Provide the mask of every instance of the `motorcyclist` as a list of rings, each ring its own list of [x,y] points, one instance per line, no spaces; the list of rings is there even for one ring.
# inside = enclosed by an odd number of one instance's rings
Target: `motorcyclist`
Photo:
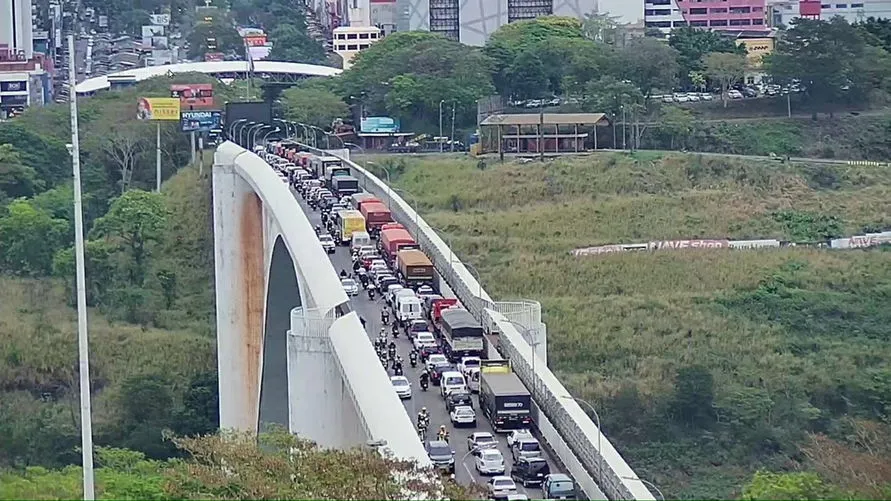
[[[322,226],[316,225],[315,230],[316,234],[319,235],[320,235],[322,230],[321,227]]]
[[[340,277],[342,278],[346,278],[348,275],[345,270],[342,269],[340,273]]]
[[[409,357],[410,365],[414,368],[417,364],[417,352],[413,350],[409,353]]]
[[[393,322],[391,330],[392,330],[392,335],[394,339],[398,337],[399,330],[397,322]]]
[[[417,420],[417,425],[419,429],[426,429],[429,425],[430,417],[426,407],[422,407],[421,411],[418,413]]]
[[[375,289],[373,285],[372,283],[367,290],[369,300],[374,300],[375,294]]]
[[[425,370],[421,372],[420,377],[420,383],[423,390],[427,390],[426,389],[429,383],[429,376],[426,370]]]
[[[393,361],[396,357],[396,348],[395,346],[392,342],[388,349],[388,358]]]
[[[386,339],[386,331],[384,327],[381,327],[380,333],[379,335],[379,339]]]
[[[438,439],[447,442],[449,441],[449,433],[445,425],[441,425],[438,434]]]
[[[384,325],[385,324],[389,323],[389,313],[388,308],[384,307],[381,312],[381,321]]]
[[[363,317],[359,317],[360,322],[363,328],[363,330],[366,326],[366,321]]]
[[[394,376],[401,376],[405,373],[403,373],[403,368],[401,363],[395,363],[394,366],[393,370]]]

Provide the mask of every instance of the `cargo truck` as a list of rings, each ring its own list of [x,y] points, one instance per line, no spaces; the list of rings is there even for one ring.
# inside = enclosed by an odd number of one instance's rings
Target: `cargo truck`
[[[331,165],[326,165],[324,175],[325,181],[325,185],[333,190],[333,181],[335,177],[342,176],[350,176],[350,171],[349,167],[345,166],[341,164]]]
[[[335,167],[333,166],[342,167],[343,165],[340,158],[329,156],[318,156],[314,155],[310,157],[309,167],[313,175],[319,178],[324,178],[329,167]]]
[[[381,226],[385,224],[393,221],[391,213],[387,206],[380,202],[364,201],[359,204],[359,209],[366,220],[367,232],[373,236],[379,235]]]
[[[479,395],[480,409],[490,422],[496,433],[515,429],[528,428],[532,426],[531,410],[532,406],[532,397],[517,375],[513,373],[507,360],[483,360],[480,369],[480,386]]]
[[[365,231],[365,219],[359,211],[351,210],[338,211],[339,233],[341,245],[347,245],[351,243],[353,238],[354,233],[363,232]]]
[[[443,342],[443,353],[454,363],[460,361],[462,357],[476,356],[482,358],[486,357],[486,341],[483,327],[467,310],[459,308],[454,308],[440,311],[441,321],[439,326]]]
[[[414,288],[424,285],[433,285],[435,271],[432,263],[426,255],[418,249],[398,250],[396,261],[399,275],[408,286]]]
[[[418,249],[419,245],[415,241],[413,237],[404,229],[391,229],[380,232],[379,246],[383,257],[391,266],[395,264],[396,253],[401,250],[414,249]]]
[[[340,197],[349,196],[359,192],[360,189],[358,179],[351,176],[338,175],[333,178],[332,187],[333,192]]]

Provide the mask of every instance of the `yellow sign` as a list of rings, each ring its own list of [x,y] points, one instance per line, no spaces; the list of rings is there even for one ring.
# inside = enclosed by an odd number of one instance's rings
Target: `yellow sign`
[[[738,39],[737,44],[745,46],[747,53],[747,58],[751,65],[756,67],[761,65],[763,56],[769,54],[774,50],[775,44],[775,40],[772,38],[754,38],[752,39]]]
[[[137,119],[142,120],[171,120],[180,121],[180,99],[176,98],[139,98],[137,110]]]

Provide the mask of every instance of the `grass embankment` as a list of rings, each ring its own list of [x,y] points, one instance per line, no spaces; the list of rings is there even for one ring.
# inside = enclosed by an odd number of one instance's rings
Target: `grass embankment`
[[[160,240],[150,248],[152,277],[158,269],[176,271],[175,297],[171,305],[151,312],[152,323],[141,326],[117,320],[116,312],[104,313],[100,307],[89,310],[89,327],[94,426],[97,443],[139,448],[153,455],[162,455],[160,429],[186,421],[182,416],[170,417],[183,406],[183,394],[200,378],[216,372],[213,326],[212,239],[210,220],[209,178],[199,179],[195,168],[183,169],[164,185],[165,200],[170,217]],[[62,280],[54,278],[28,279],[0,276],[0,455],[0,466],[37,464],[53,466],[79,461],[78,357],[76,310],[70,305],[70,292]],[[138,378],[154,378],[159,386],[142,395],[125,394],[128,381],[139,388]],[[158,284],[148,281],[144,293],[147,309],[162,304]]]
[[[891,253],[880,250],[846,252],[798,248],[749,251],[705,250],[623,254],[577,258],[567,253],[574,248],[600,244],[697,237],[816,239],[891,227],[891,170],[867,167],[797,166],[695,157],[615,154],[522,165],[493,163],[485,170],[465,159],[397,158],[377,161],[389,164],[395,183],[417,199],[426,218],[445,234],[461,257],[479,267],[485,287],[498,299],[531,298],[541,300],[549,330],[549,364],[573,393],[598,404],[605,430],[639,474],[660,485],[668,498],[734,497],[756,469],[814,469],[847,489],[859,485],[838,472],[810,463],[803,452],[832,442],[820,442],[824,433],[849,454],[862,454],[850,431],[869,426],[885,432],[876,422],[887,416],[891,386]]]

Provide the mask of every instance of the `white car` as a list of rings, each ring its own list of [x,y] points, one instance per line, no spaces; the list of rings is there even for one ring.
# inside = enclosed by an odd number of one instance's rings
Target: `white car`
[[[479,450],[497,448],[498,442],[491,432],[474,432],[467,438],[467,446],[468,450],[479,449]]]
[[[478,451],[475,455],[475,465],[477,472],[481,475],[504,475],[505,469],[504,456],[496,449],[485,449]]]
[[[476,414],[472,407],[464,405],[457,406],[450,412],[450,419],[454,426],[459,427],[457,426],[467,425],[472,427],[476,425]]]
[[[379,275],[390,273],[388,267],[384,264],[373,264],[369,267],[368,272],[374,279]]]
[[[420,350],[425,347],[437,347],[437,342],[433,334],[428,332],[420,332],[415,338],[413,342],[416,349]]]
[[[394,284],[389,286],[385,292],[387,305],[388,304],[392,306],[394,304],[397,293],[402,290],[405,289],[404,286],[398,284]]]
[[[432,370],[433,366],[440,363],[448,363],[449,361],[445,355],[441,354],[432,354],[428,356],[426,365],[428,370]],[[425,334],[424,332],[420,334]]]
[[[323,234],[318,237],[320,242],[323,249],[329,254],[335,253],[336,245],[332,236],[328,234]]]
[[[397,395],[401,399],[409,399],[412,397],[412,393],[411,384],[407,378],[403,376],[394,376],[390,378],[393,387]]]
[[[519,440],[524,439],[534,439],[532,433],[527,429],[515,429],[510,432],[507,436],[507,444],[509,448],[513,446],[513,444]]]
[[[489,498],[494,499],[506,499],[508,495],[512,494],[517,492],[517,486],[511,478],[506,476],[495,476],[486,484]]]
[[[355,280],[347,278],[348,279],[342,279],[341,282],[343,288],[346,294],[350,296],[357,296],[359,293],[359,287]]]
[[[474,368],[480,368],[481,364],[481,357],[471,356],[469,357],[463,357],[459,363],[458,366],[459,371],[463,374],[466,374],[469,369]]]

